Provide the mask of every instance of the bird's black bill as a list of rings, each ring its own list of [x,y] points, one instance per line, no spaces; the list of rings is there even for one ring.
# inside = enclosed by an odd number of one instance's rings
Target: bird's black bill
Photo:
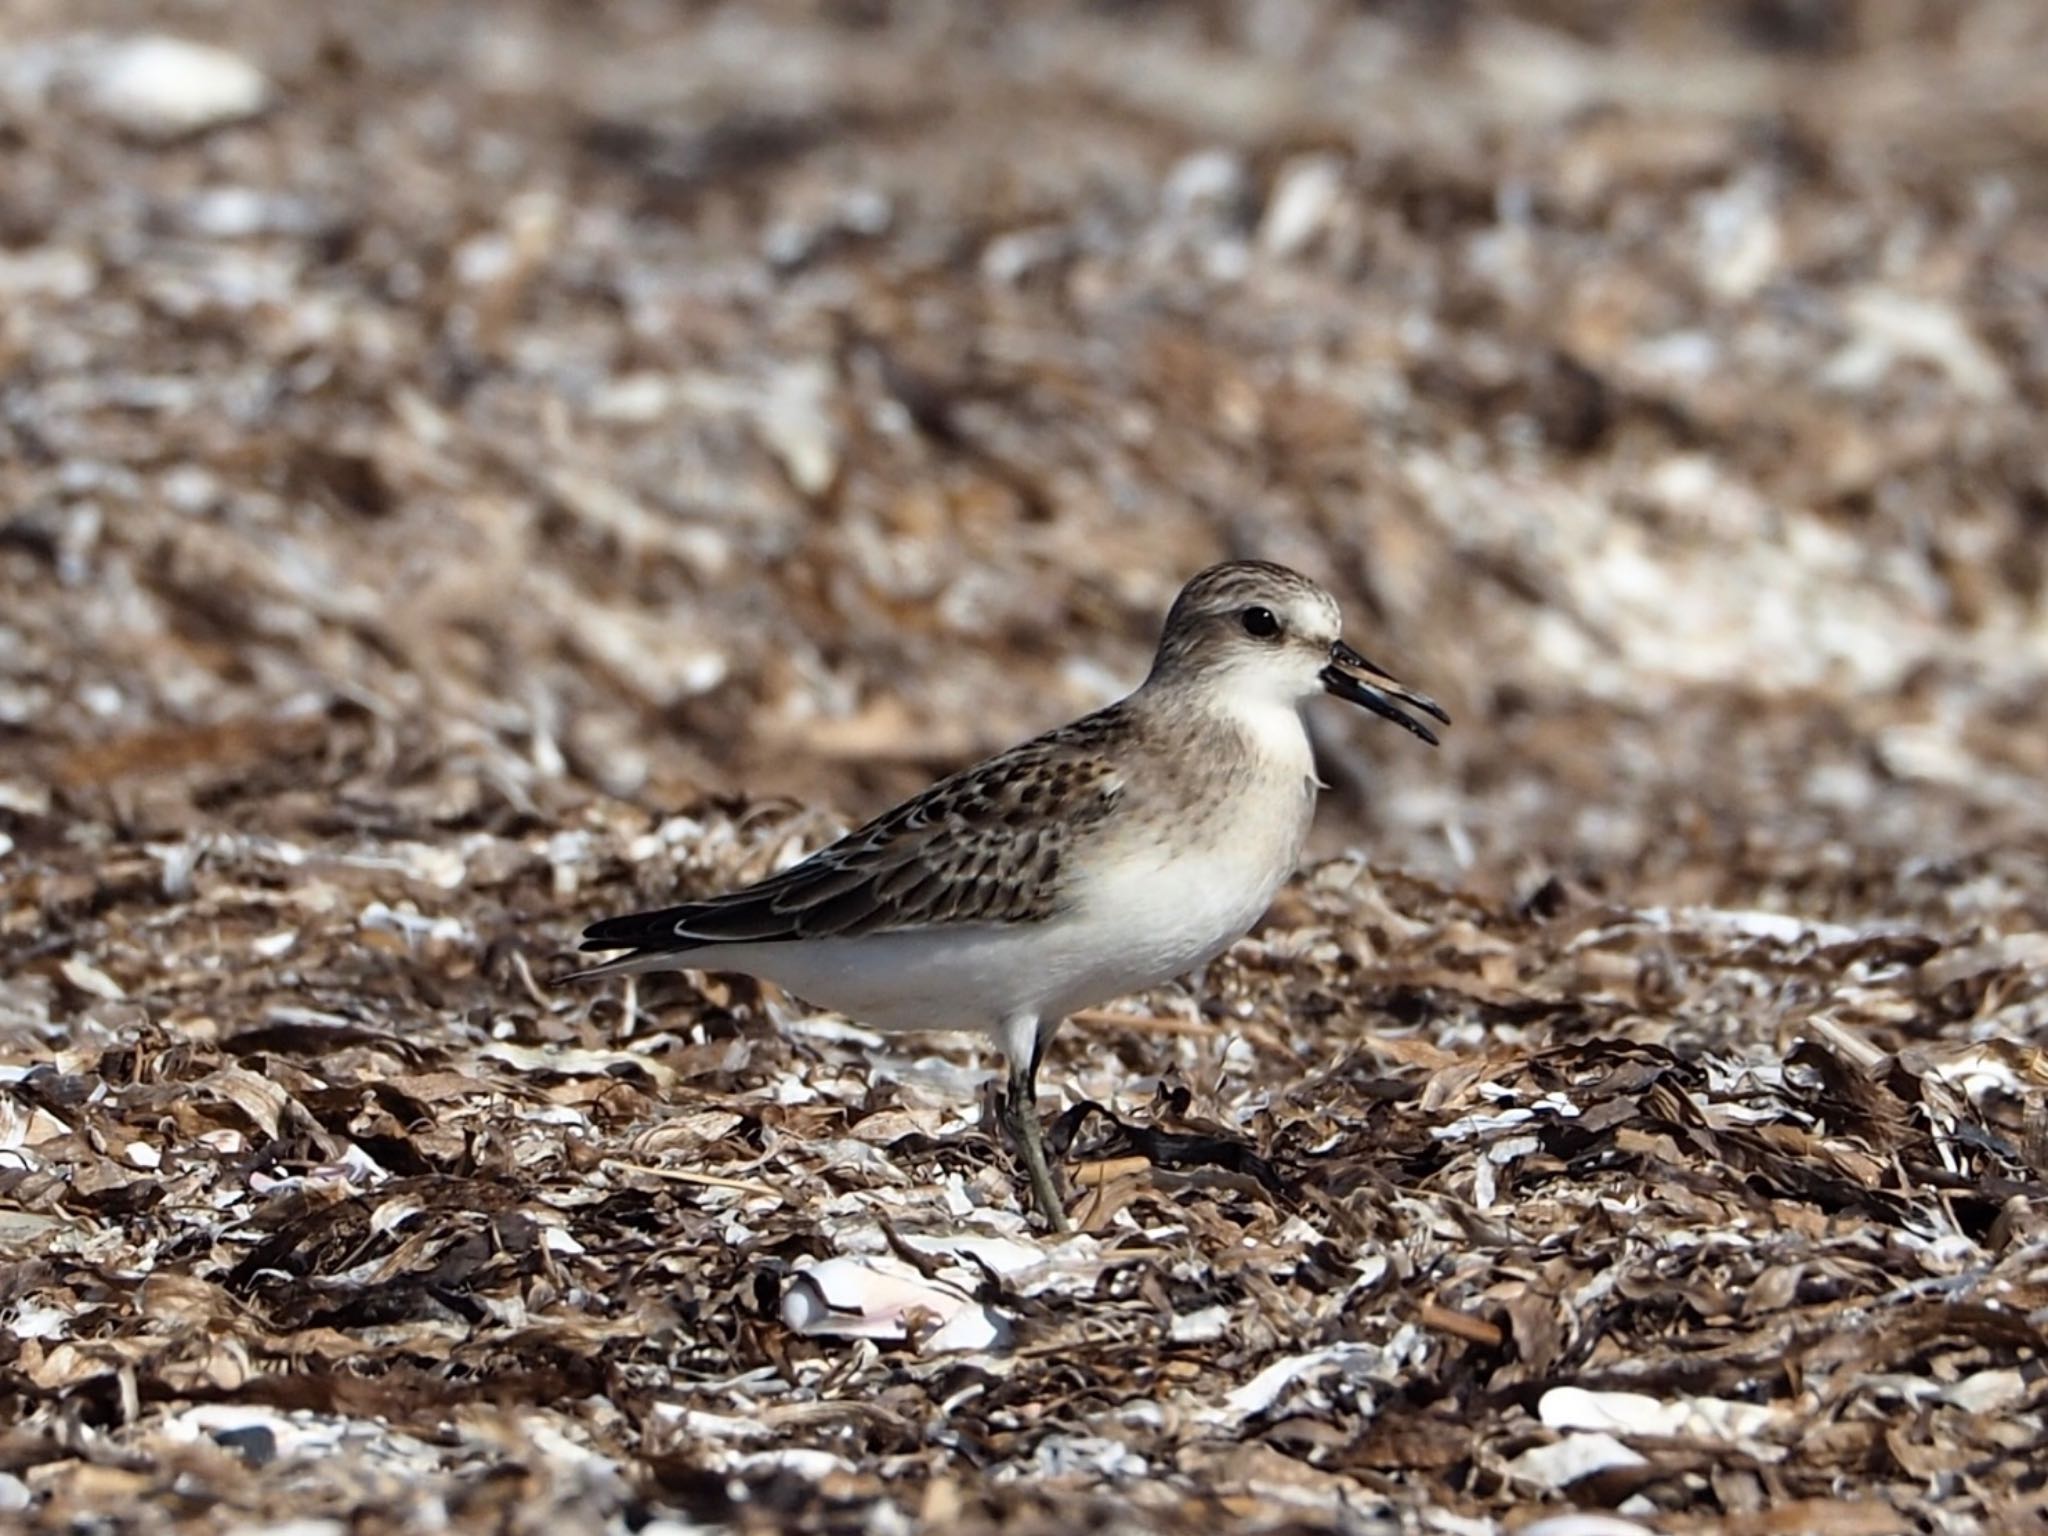
[[[1402,710],[1401,704],[1422,712],[1447,725],[1451,721],[1447,713],[1429,697],[1401,685],[1392,676],[1340,640],[1331,647],[1331,662],[1319,674],[1327,691],[1395,723],[1434,746],[1439,739],[1428,727]]]

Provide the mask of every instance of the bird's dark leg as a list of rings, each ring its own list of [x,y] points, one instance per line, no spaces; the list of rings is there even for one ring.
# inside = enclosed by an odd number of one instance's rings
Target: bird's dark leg
[[[1011,1136],[1024,1162],[1037,1202],[1053,1233],[1063,1234],[1071,1230],[1045,1154],[1036,1100],[1035,1078],[1044,1043],[1041,1037],[1028,1058],[1010,1058],[1005,1108]]]

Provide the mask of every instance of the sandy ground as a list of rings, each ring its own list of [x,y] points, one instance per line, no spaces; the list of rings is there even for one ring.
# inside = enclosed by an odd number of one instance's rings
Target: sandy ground
[[[2036,1530],[2048,1499],[2048,734],[2048,449],[2048,17],[2026,0],[1260,4],[10,3],[0,8],[0,1428],[0,1519],[44,1531],[686,1530],[1170,1529],[1492,1533]],[[1044,1077],[1084,1235],[1056,1248],[1031,1232],[982,1113],[991,1057],[954,1037],[881,1040],[747,983],[675,978],[579,989],[564,950],[591,917],[764,873],[938,773],[1117,695],[1141,674],[1166,600],[1194,567],[1231,554],[1288,560],[1340,593],[1357,644],[1450,707],[1442,749],[1330,710],[1315,861],[1257,932],[1199,979],[1074,1021]]]

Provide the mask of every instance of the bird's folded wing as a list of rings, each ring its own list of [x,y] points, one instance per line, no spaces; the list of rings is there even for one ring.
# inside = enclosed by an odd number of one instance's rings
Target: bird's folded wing
[[[1123,788],[1117,770],[1090,754],[1073,751],[1055,733],[953,776],[776,876],[710,900],[601,921],[584,931],[583,950],[684,950],[729,943],[777,942],[914,929],[944,923],[1016,923],[1043,919],[1060,907],[1069,849],[1110,812]]]

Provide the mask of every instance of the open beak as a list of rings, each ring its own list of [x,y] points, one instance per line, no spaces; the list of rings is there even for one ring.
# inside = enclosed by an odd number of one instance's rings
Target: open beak
[[[1363,707],[1399,725],[1434,746],[1438,737],[1427,727],[1398,707],[1404,704],[1448,725],[1451,720],[1445,711],[1428,696],[1401,686],[1392,676],[1340,640],[1332,644],[1329,664],[1319,673],[1327,692]]]

